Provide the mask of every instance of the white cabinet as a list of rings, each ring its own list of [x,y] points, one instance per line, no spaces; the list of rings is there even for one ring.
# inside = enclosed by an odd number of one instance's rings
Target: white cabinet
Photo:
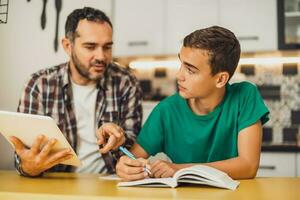
[[[114,13],[114,43],[114,56],[163,55],[173,55],[179,52],[184,36],[193,31],[198,29],[215,25],[223,26],[233,31],[237,36],[241,44],[242,51],[252,51],[273,50],[277,50],[277,11],[276,0],[175,0],[115,0]]]
[[[236,35],[241,43],[241,47],[242,51],[277,50],[277,11],[276,0],[219,0],[220,4],[220,25],[225,27],[233,31]]]
[[[166,39],[165,41],[166,45],[166,54],[177,54],[182,46],[182,42],[185,36],[195,30],[218,24],[218,0],[167,0],[166,11],[166,25],[165,23]]]
[[[261,154],[259,170],[258,169],[257,177],[295,177],[296,175],[296,167],[297,169],[296,160],[297,154],[295,153],[281,153],[275,152],[277,153],[269,152],[262,152]]]
[[[163,48],[164,24],[164,0],[116,0],[114,10],[114,56],[129,56],[152,55],[160,55],[164,52]]]

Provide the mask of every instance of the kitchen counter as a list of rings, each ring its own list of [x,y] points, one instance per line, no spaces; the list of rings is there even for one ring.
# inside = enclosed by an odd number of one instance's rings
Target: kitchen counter
[[[228,199],[232,200],[237,199],[300,199],[300,178],[258,178],[250,180],[241,180],[240,186],[234,191],[204,186],[189,186],[174,188],[153,188],[131,187],[117,188],[117,180],[107,180],[99,179],[99,175],[95,174],[54,173],[50,174],[46,174],[44,178],[27,178],[19,176],[15,171],[0,171],[0,199],[20,199],[43,200],[48,200],[52,199],[59,200],[76,199],[80,200],[91,199],[132,199],[219,199]]]
[[[297,153],[295,152],[300,152],[300,146],[298,146],[295,144],[277,144],[275,145],[262,145],[261,151],[264,152],[293,152]]]

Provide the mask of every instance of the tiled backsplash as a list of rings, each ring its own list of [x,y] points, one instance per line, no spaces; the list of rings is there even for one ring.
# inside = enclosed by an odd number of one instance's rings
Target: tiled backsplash
[[[263,133],[263,139],[264,143],[277,144],[296,144],[300,128],[300,64],[293,63],[291,64],[266,64],[240,65],[231,81],[232,82],[237,82],[245,80],[256,84],[270,111],[270,121],[264,126]],[[158,68],[139,70],[136,71],[136,75],[141,82],[142,87],[145,93],[144,96],[146,100],[160,100],[166,96],[173,94],[176,90],[176,75],[177,69],[169,68]]]
[[[300,77],[299,64],[295,63],[290,64],[262,65],[240,65],[237,71],[244,74],[246,80],[256,84],[270,111],[270,120],[264,127],[263,142],[268,143],[281,144],[296,143],[299,132],[300,124]]]

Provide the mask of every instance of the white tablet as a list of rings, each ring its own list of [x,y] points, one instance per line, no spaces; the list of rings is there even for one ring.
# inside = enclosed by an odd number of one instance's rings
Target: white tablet
[[[68,148],[72,150],[73,157],[61,163],[62,164],[77,166],[81,166],[81,163],[71,146],[66,139],[56,124],[56,123],[51,117],[38,115],[19,113],[16,112],[0,111],[0,133],[7,139],[10,144],[14,147],[14,146],[10,141],[10,136],[15,136],[19,138],[26,146],[31,147],[34,141],[37,136],[42,134],[48,138],[46,139],[56,138],[57,142],[53,148],[52,152],[56,152],[63,149]]]

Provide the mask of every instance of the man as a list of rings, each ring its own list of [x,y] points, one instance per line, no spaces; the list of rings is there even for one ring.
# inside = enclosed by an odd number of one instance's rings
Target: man
[[[181,65],[176,77],[179,91],[175,94],[161,101],[151,113],[138,136],[137,141],[130,151],[137,157],[145,159],[159,152],[165,152],[174,163],[158,160],[146,167],[151,170],[152,176],[165,178],[173,176],[179,169],[199,164],[207,165],[223,171],[235,179],[243,179],[255,177],[259,165],[262,131],[262,125],[268,121],[269,112],[262,99],[256,87],[250,83],[246,82],[231,84],[227,83],[233,75],[240,59],[240,44],[232,32],[222,27],[215,26],[195,31],[184,38],[183,45],[179,54]],[[143,179],[149,175],[143,170],[146,164],[145,160],[134,160],[124,155],[117,164],[117,174],[124,179],[129,180]]]
[[[76,169],[70,166],[58,164],[70,158],[70,150],[66,149],[56,153],[50,153],[57,140],[40,135],[34,142],[32,147],[28,148],[16,137],[10,138],[16,149],[16,167],[20,174],[27,176],[39,176],[45,171],[71,171],[87,173],[99,173],[104,172],[113,173],[116,161],[119,155],[117,149],[123,142],[129,149],[135,140],[136,134],[140,131],[142,114],[141,99],[141,90],[135,77],[127,70],[112,62],[112,25],[109,18],[102,11],[92,8],[86,7],[82,9],[76,9],[68,16],[65,27],[65,37],[62,41],[63,48],[70,58],[69,62],[50,68],[42,70],[32,75],[26,85],[20,100],[18,110],[19,112],[51,116],[57,123],[59,127],[77,153],[83,164],[82,166]],[[99,144],[103,146],[99,154]]]

